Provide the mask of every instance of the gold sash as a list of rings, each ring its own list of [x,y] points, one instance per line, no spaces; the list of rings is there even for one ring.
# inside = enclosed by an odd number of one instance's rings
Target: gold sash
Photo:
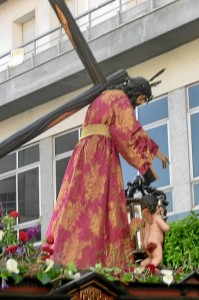
[[[81,138],[79,139],[82,139],[89,136],[94,135],[101,135],[111,138],[111,135],[109,130],[109,126],[102,124],[92,124],[94,125],[89,125],[82,128]]]

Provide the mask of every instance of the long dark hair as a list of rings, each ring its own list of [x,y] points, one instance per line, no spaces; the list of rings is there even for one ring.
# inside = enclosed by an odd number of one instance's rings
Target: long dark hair
[[[148,80],[143,77],[135,77],[131,78],[128,76],[124,81],[119,84],[108,87],[109,91],[111,89],[117,89],[122,90],[128,95],[131,102],[134,107],[136,106],[136,99],[141,95],[145,95],[147,98],[147,104],[153,98],[152,93],[151,87],[154,87],[161,83],[161,79],[160,81],[153,82],[156,78],[162,74],[166,69],[164,68],[159,71],[151,78]]]
[[[143,95],[147,96],[147,102],[149,102],[152,98],[152,94],[151,87],[148,81],[143,77],[138,77],[132,78],[128,77],[125,81],[117,85],[110,86],[108,89],[118,89],[124,91],[128,96],[132,104],[135,105],[135,102],[138,96]]]

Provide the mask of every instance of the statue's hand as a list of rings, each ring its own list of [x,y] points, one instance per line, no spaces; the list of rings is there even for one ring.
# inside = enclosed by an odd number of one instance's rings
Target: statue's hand
[[[159,149],[156,155],[162,162],[162,167],[163,169],[167,168],[167,164],[169,164],[169,160]]]

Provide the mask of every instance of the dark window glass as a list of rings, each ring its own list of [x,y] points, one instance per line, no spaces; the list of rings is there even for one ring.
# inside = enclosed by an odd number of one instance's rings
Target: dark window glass
[[[34,163],[39,161],[39,145],[33,145],[35,146],[29,147],[27,148],[19,151],[18,154],[18,166],[21,167],[25,166],[29,164]]]
[[[0,159],[0,174],[13,170],[17,169],[16,168],[16,153],[12,153],[12,154],[6,156]]]
[[[199,205],[199,184],[195,184],[193,187],[194,191],[194,206],[195,206]]]
[[[193,177],[195,177],[199,176],[199,144],[198,139],[199,133],[198,135],[199,123],[199,113],[196,113],[191,115],[191,125],[192,143],[192,147],[193,165]]]
[[[124,188],[126,189],[127,187],[127,182],[132,182],[138,174],[137,170],[129,164],[128,163],[128,162],[124,160],[124,159],[120,154],[120,160],[122,169],[123,177]]]
[[[56,198],[57,198],[62,182],[65,172],[67,166],[69,161],[70,157],[66,157],[66,158],[58,160],[57,162],[56,160]]]
[[[17,177],[13,176],[2,180],[0,180],[0,202],[2,203],[3,207],[3,214],[8,213],[13,210],[16,210],[16,178]]]
[[[168,144],[167,125],[165,124],[158,127],[151,129],[147,131],[149,135],[159,146],[162,152],[168,157]],[[168,165],[167,169],[162,169],[162,164],[160,160],[156,158],[155,158],[152,164],[155,170],[158,175],[158,180],[156,181],[155,182],[156,187],[161,187],[165,186],[170,185],[170,178],[169,171],[169,167]]]
[[[148,133],[160,147],[161,151],[167,156],[168,156],[168,143],[167,126],[165,123],[164,125],[148,130]],[[155,157],[153,164],[152,164],[155,170],[158,175],[158,179],[155,183],[157,187],[161,187],[165,186],[170,185],[170,182],[169,167],[165,170],[162,169],[162,165],[160,160],[156,158]],[[138,173],[137,174],[137,170],[130,165],[120,156],[120,159],[122,168],[124,185],[126,187],[127,182],[130,181],[132,182]]]
[[[56,155],[67,152],[68,151],[73,150],[78,141],[78,130],[71,132],[64,135],[60,136],[55,139],[55,155]]]
[[[168,101],[167,97],[166,97],[157,101],[151,102],[139,108],[138,109],[138,117],[139,121],[142,125],[143,126],[163,119],[168,117]]]
[[[19,174],[18,177],[18,204],[20,216],[19,221],[21,223],[30,221],[39,218],[39,170],[40,169],[36,168]]]
[[[189,100],[189,107],[190,109],[194,107],[199,106],[199,85],[196,85],[188,88]]]

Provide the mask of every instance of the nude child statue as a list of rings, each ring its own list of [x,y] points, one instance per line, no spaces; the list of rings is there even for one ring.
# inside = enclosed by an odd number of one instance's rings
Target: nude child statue
[[[140,265],[145,268],[150,264],[153,264],[156,268],[160,265],[163,255],[163,249],[162,244],[163,246],[164,236],[165,232],[169,231],[170,227],[164,220],[161,213],[161,207],[158,203],[158,197],[151,195],[144,195],[141,201],[141,210],[142,216],[144,223],[144,225],[141,230],[141,237],[142,245],[148,256],[147,258],[142,261]]]

